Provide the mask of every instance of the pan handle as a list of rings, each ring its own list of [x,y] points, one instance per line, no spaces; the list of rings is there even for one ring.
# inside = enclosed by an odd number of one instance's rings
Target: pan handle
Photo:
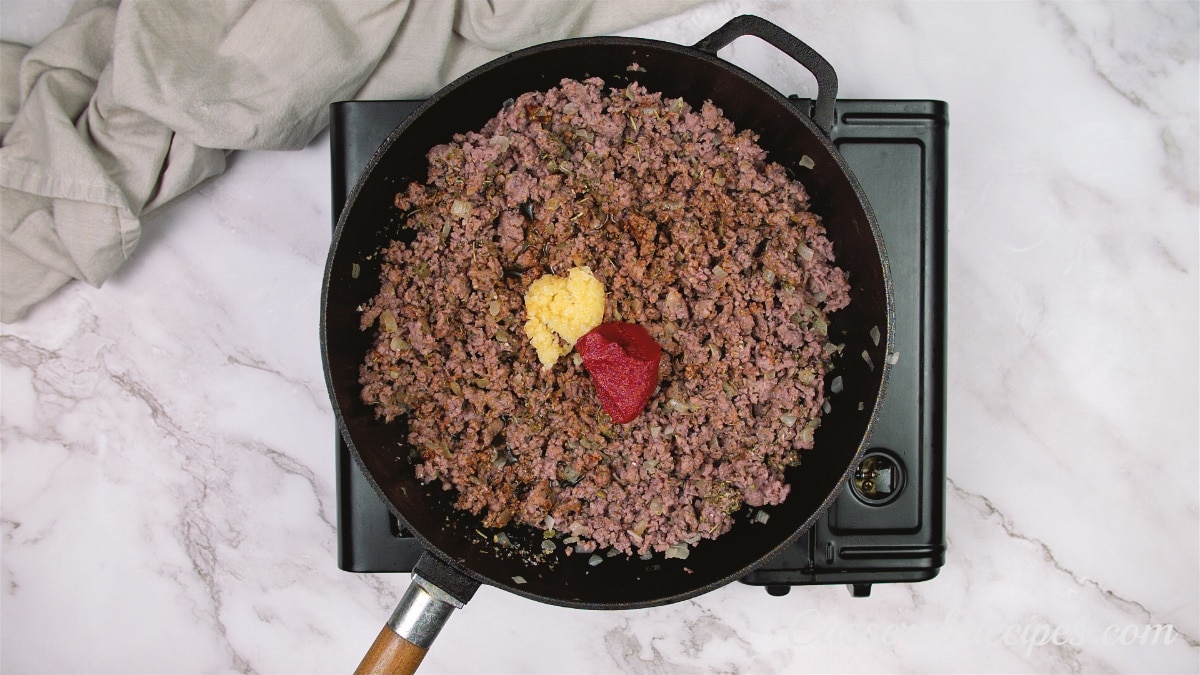
[[[694,48],[716,55],[717,51],[726,46],[739,37],[750,35],[760,38],[786,54],[813,74],[817,82],[817,94],[812,119],[827,135],[831,134],[835,119],[835,104],[838,86],[836,73],[828,61],[804,42],[773,23],[754,15],[742,15],[734,18],[708,36],[696,43]]]
[[[452,565],[425,552],[414,567],[411,583],[387,623],[380,632],[355,671],[356,675],[376,674],[399,675],[413,675],[444,624],[455,609],[463,607],[480,585]]]

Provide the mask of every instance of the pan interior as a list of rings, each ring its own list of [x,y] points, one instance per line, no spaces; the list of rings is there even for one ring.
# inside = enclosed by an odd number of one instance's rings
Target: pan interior
[[[595,38],[548,44],[496,60],[447,87],[393,133],[351,195],[336,233],[326,273],[323,328],[327,376],[341,428],[354,456],[383,498],[421,541],[481,580],[542,601],[579,607],[620,608],[652,605],[687,598],[738,578],[812,524],[840,488],[863,445],[881,394],[890,335],[890,292],[877,228],[857,184],[832,146],[797,108],[744,71],[690,48],[642,40]],[[687,560],[615,556],[591,567],[585,555],[551,557],[541,561],[513,550],[538,551],[542,532],[512,525],[505,530],[515,547],[496,547],[478,518],[453,507],[454,493],[415,479],[404,420],[383,424],[359,398],[358,371],[373,335],[359,330],[358,307],[379,290],[377,251],[393,239],[406,237],[392,197],[411,181],[425,181],[428,149],[453,135],[480,128],[509,99],[527,91],[550,89],[564,78],[581,79],[600,76],[612,87],[635,81],[668,97],[682,97],[695,107],[710,99],[741,129],[754,129],[771,160],[793,169],[812,197],[812,210],[823,218],[840,266],[848,270],[853,287],[851,306],[830,315],[830,337],[844,345],[833,372],[842,376],[844,391],[831,397],[832,408],[816,433],[816,446],[786,475],[793,491],[784,504],[770,508],[770,520],[763,525],[742,517],[729,533],[696,545]],[[804,157],[814,162],[812,171],[800,167]],[[635,61],[644,71],[626,70]],[[878,344],[870,335],[878,327]]]

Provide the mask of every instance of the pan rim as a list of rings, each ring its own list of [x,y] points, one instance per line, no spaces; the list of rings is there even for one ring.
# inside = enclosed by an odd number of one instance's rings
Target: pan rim
[[[335,259],[354,205],[368,180],[393,145],[420,116],[461,87],[483,75],[521,59],[543,57],[548,53],[564,49],[604,47],[663,50],[695,59],[722,70],[755,87],[782,106],[794,107],[782,94],[743,69],[698,48],[650,39],[611,36],[567,39],[540,44],[499,57],[460,76],[427,99],[408,117],[400,123],[378,147],[349,193],[333,233],[323,278],[320,320],[320,331],[323,369],[339,433],[345,441],[356,464],[388,509],[418,540],[427,552],[449,562],[465,576],[539,602],[584,609],[635,609],[669,604],[698,596],[742,578],[783,551],[809,530],[839,496],[870,443],[886,391],[891,368],[886,359],[881,365],[880,384],[862,436],[851,460],[834,487],[802,524],[757,559],[716,579],[682,592],[635,601],[591,602],[537,593],[482,573],[473,566],[457,560],[435,545],[406,519],[369,471],[355,443],[336,397],[328,346],[328,317],[329,293]],[[796,110],[795,117],[826,150],[848,182],[862,208],[882,264],[886,323],[885,354],[894,351],[895,306],[889,262],[877,218],[860,184],[833,143],[808,116]]]

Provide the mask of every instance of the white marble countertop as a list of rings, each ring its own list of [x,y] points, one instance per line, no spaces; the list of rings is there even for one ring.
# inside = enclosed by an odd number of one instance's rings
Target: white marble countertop
[[[1198,480],[1198,24],[1196,3],[851,3],[718,2],[628,34],[691,44],[737,13],[759,13],[809,42],[837,68],[844,98],[937,98],[950,103],[947,563],[936,580],[914,585],[876,586],[870,598],[855,599],[841,586],[800,588],[782,599],[738,583],[676,605],[640,611],[592,612],[543,605],[485,587],[448,624],[424,663],[425,672],[1196,672],[1200,667]],[[149,218],[135,257],[100,290],[75,283],[0,333],[2,371],[2,661],[4,672],[180,672],[334,673],[352,670],[408,582],[404,575],[355,575],[337,569],[332,416],[317,345],[320,284],[330,233],[328,137],[323,135],[302,151],[238,153],[225,174]],[[721,53],[785,92],[808,94],[806,77],[756,41],[743,39]],[[61,17],[65,3],[3,0],[3,38],[35,40]]]

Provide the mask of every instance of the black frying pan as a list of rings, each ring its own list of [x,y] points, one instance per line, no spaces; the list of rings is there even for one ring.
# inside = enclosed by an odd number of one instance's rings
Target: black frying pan
[[[879,227],[858,183],[827,136],[835,123],[836,74],[823,58],[792,35],[760,18],[742,15],[691,47],[643,39],[608,37],[565,40],[533,47],[495,60],[450,83],[395,129],[378,151],[351,192],[336,229],[325,272],[321,332],[325,373],[340,431],[371,484],[427,551],[414,569],[414,582],[359,669],[379,671],[414,670],[447,615],[484,582],[538,601],[579,608],[620,609],[666,604],[695,596],[742,577],[809,528],[839,493],[866,445],[882,396],[892,338],[893,312],[890,280]],[[453,508],[453,493],[417,481],[409,457],[406,421],[381,422],[360,399],[359,368],[372,340],[371,331],[360,331],[358,307],[378,292],[379,259],[371,254],[392,240],[406,236],[392,197],[410,182],[426,180],[426,151],[456,134],[478,129],[509,99],[528,91],[550,89],[565,77],[581,79],[602,76],[609,86],[621,86],[633,76],[650,90],[685,99],[695,108],[711,99],[739,129],[753,129],[770,159],[794,170],[810,194],[812,211],[822,216],[839,265],[850,273],[852,303],[830,316],[830,338],[846,345],[834,363],[845,390],[831,397],[832,407],[815,434],[815,447],[786,475],[792,490],[785,503],[774,508],[766,525],[740,520],[729,533],[697,545],[686,560],[615,556],[592,568],[584,555],[562,556],[551,564],[532,565],[519,557],[502,556],[480,540],[481,519]],[[759,36],[816,75],[819,94],[809,114],[755,77],[715,56],[719,49],[742,35]],[[510,526],[511,542],[532,549],[541,542],[540,531]],[[636,61],[646,72],[629,73],[625,68]],[[804,157],[812,159],[813,169],[800,168]],[[873,326],[881,333],[878,342],[870,336]]]

